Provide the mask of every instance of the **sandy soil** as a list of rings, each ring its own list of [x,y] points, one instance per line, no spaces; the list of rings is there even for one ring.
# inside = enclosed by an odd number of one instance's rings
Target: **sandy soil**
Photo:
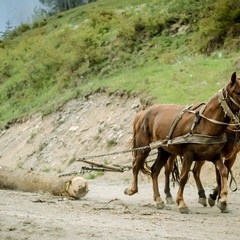
[[[240,239],[240,192],[229,192],[229,208],[233,211],[228,214],[221,214],[218,208],[203,207],[197,203],[198,198],[196,188],[191,176],[184,195],[191,212],[188,216],[180,214],[176,205],[168,206],[163,210],[156,210],[153,200],[151,182],[144,176],[140,176],[139,193],[131,197],[124,195],[124,189],[130,186],[131,172],[127,171],[123,173],[107,173],[92,180],[88,180],[90,192],[81,200],[73,200],[41,193],[29,193],[6,190],[0,190],[0,239],[6,240],[39,239],[72,239],[172,239],[177,240],[198,239]],[[129,149],[129,142],[131,138],[132,130],[131,124],[135,115],[142,107],[141,101],[137,98],[124,95],[116,95],[108,96],[100,93],[81,99],[74,99],[63,106],[56,112],[45,117],[38,114],[13,124],[7,129],[0,131],[0,165],[16,168],[33,169],[39,171],[50,172],[54,174],[65,173],[78,170],[84,165],[76,160],[81,156],[109,153]],[[211,163],[206,163],[201,176],[208,195],[215,184],[215,171]],[[93,159],[95,161],[110,164],[120,164],[131,163],[131,154],[125,154]],[[240,160],[234,164],[233,172],[238,184],[240,183]],[[160,176],[161,193],[163,194],[163,172]],[[173,195],[176,196],[177,186],[173,191]]]
[[[127,239],[193,239],[197,240],[202,239],[214,240],[217,239],[240,239],[239,229],[240,225],[240,192],[230,193],[229,200],[229,206],[233,213],[221,214],[218,208],[203,207],[197,204],[197,200],[196,189],[191,186],[186,187],[185,197],[191,212],[189,215],[181,215],[175,205],[168,206],[163,210],[157,210],[154,205],[152,198],[151,183],[144,183],[140,184],[140,192],[134,196],[127,196],[123,194],[123,190],[129,184],[103,180],[92,180],[88,182],[91,190],[82,200],[71,200],[60,197],[54,197],[47,194],[25,193],[13,191],[1,191],[0,196],[0,233],[1,239],[14,239],[18,240],[27,239],[43,239],[47,240],[58,239]],[[172,191],[176,192],[177,188]]]

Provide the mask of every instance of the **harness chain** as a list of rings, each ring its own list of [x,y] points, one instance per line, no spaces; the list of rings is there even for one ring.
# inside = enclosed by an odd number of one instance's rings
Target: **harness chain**
[[[110,156],[119,154],[123,154],[135,151],[148,149],[151,147],[149,146],[145,146],[141,147],[135,148],[128,150],[121,151],[117,152],[114,152],[106,154],[102,154],[89,156],[85,156],[81,158],[79,158],[75,161],[80,161],[94,158],[98,158],[106,156]]]

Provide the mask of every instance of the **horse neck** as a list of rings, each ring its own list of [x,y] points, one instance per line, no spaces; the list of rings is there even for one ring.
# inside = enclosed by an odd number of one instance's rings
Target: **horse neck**
[[[221,122],[226,123],[226,124],[230,123],[230,118],[225,114],[223,109],[220,104],[218,99],[218,95],[216,94],[210,98],[207,103],[205,109],[203,113],[205,117]],[[210,122],[204,119],[202,126],[205,131],[207,131],[207,134],[212,135],[219,135],[223,134],[226,130],[227,129],[227,125],[224,125]]]

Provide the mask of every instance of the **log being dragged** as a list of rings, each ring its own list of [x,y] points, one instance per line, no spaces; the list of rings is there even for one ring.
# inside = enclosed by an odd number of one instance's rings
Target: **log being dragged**
[[[0,166],[0,189],[4,189],[17,190],[29,192],[48,192],[54,195],[59,196],[63,196],[72,197],[78,199],[84,197],[88,192],[88,184],[87,180],[82,177],[78,176],[67,176],[59,178],[58,176],[53,174],[41,172],[22,170],[24,169],[14,169],[4,166]]]

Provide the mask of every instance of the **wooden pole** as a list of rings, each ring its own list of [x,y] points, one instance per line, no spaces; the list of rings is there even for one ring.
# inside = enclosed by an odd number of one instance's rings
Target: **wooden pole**
[[[119,172],[124,172],[124,171],[121,167],[117,167],[109,165],[101,164],[103,163],[98,163],[96,162],[83,159],[80,159],[76,161],[80,161],[94,166],[105,168],[105,169]]]

